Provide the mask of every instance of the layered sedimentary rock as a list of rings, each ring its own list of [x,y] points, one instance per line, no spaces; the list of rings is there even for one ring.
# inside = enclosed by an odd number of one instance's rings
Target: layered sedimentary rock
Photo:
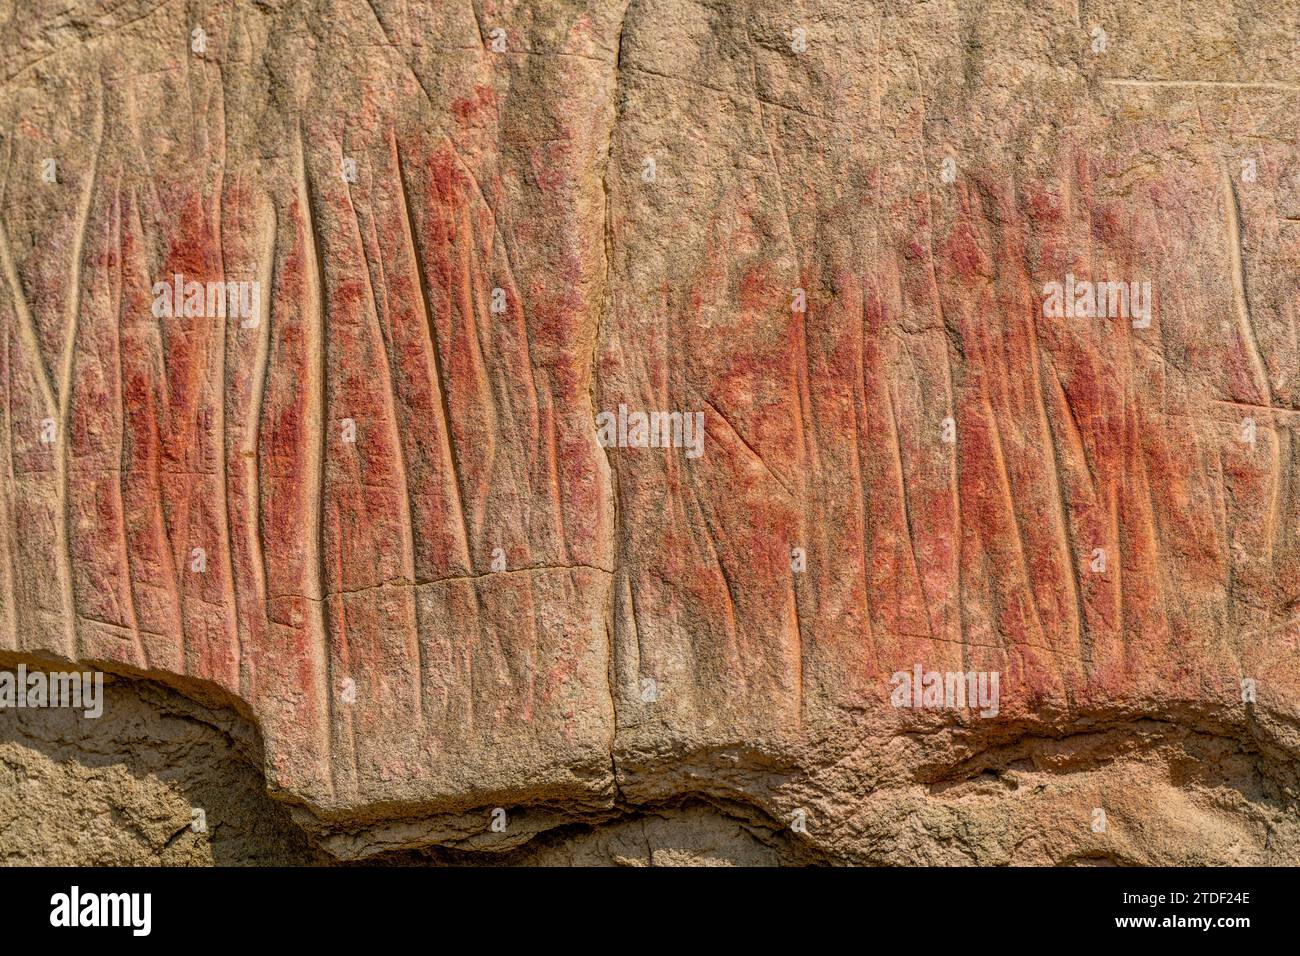
[[[340,0],[318,4],[38,4],[0,21],[0,313],[6,466],[0,476],[0,642],[8,664],[96,668],[178,693],[247,726],[261,743],[244,751],[322,854],[350,860],[429,849],[575,862],[622,857],[646,814],[717,836],[731,862],[1293,862],[1300,860],[1300,382],[1300,178],[1298,10],[1254,3],[979,3],[425,2]],[[42,724],[13,740],[59,739]]]

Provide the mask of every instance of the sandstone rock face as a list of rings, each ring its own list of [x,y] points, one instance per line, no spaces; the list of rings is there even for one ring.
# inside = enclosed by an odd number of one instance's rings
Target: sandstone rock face
[[[1300,863],[1300,7],[1244,0],[1168,3],[805,2],[366,0],[185,6],[41,2],[0,11],[0,314],[5,466],[0,472],[0,664],[109,671],[104,727],[51,712],[0,712],[0,851],[8,860],[66,860],[30,849],[112,817],[86,853],[97,861],[675,863]],[[208,801],[230,827],[176,849],[191,803]],[[115,766],[135,769],[138,797],[114,791]],[[111,834],[118,818],[137,819],[135,850]]]

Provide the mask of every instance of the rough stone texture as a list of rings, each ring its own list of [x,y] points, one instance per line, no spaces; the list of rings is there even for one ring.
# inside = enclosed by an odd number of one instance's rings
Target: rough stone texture
[[[0,717],[0,862],[7,864],[88,865],[299,865],[326,860],[292,823],[288,810],[269,797],[257,766],[256,740],[244,722],[143,681],[110,684],[105,712],[100,719],[85,719],[66,711],[13,710]]]
[[[1300,4],[1213,2],[574,2],[56,3],[0,7],[0,313],[5,465],[0,476],[0,642],[5,664],[74,661],[138,680],[108,702],[128,713],[151,693],[188,700],[90,728],[57,713],[0,713],[0,851],[7,859],[64,861],[55,831],[97,860],[569,862],[1300,863],[1300,147]],[[891,707],[891,673],[924,669],[1000,673],[999,715]],[[599,446],[594,416],[618,408],[704,412],[705,452]],[[1046,316],[1042,289],[1066,277],[1152,283],[1152,322]],[[260,281],[258,319],[153,316],[154,282]],[[179,839],[189,786],[226,794],[228,844]],[[192,705],[209,728],[245,722],[239,748],[166,714]],[[510,812],[504,834],[486,826],[493,807]]]

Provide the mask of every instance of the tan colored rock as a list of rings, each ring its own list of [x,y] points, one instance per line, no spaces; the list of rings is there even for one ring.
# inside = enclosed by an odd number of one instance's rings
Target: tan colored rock
[[[0,23],[0,315],[6,468],[0,471],[0,643],[7,665],[95,667],[170,688],[261,741],[242,750],[292,813],[284,851],[350,860],[425,854],[533,862],[1272,863],[1300,861],[1300,473],[1296,451],[1300,241],[1299,64],[1294,10],[1236,3],[991,4],[584,2],[426,4],[339,0],[320,7],[239,3],[190,22],[180,6],[39,4]],[[40,767],[54,807],[83,782],[39,742],[100,734],[4,713],[8,766]],[[898,684],[918,671],[998,677],[982,706],[931,706]],[[635,447],[635,412],[704,426],[666,447]],[[1088,282],[1126,283],[1102,317],[1065,309],[1065,292]],[[167,803],[151,784],[132,805]]]

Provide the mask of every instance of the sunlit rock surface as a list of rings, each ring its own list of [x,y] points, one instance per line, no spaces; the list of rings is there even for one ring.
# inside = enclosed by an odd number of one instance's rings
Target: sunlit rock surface
[[[376,858],[409,853],[530,862],[1300,863],[1300,151],[1300,53],[1296,3],[700,2],[413,3],[397,0],[207,6],[41,2],[0,10],[0,373],[5,466],[0,472],[0,645],[6,665],[98,668],[150,688],[107,699],[142,708],[138,694],[180,695],[241,726],[259,795],[223,801],[248,832],[289,828],[259,849],[185,850],[194,862]],[[38,862],[42,828],[86,829],[67,804],[75,752],[172,754],[149,774],[183,763],[189,751],[31,711],[0,713],[0,815],[47,800],[55,824],[27,815],[0,852]],[[186,817],[152,789],[162,849],[90,851],[107,861],[180,860],[166,841]],[[30,773],[50,774],[45,796],[6,797]]]

